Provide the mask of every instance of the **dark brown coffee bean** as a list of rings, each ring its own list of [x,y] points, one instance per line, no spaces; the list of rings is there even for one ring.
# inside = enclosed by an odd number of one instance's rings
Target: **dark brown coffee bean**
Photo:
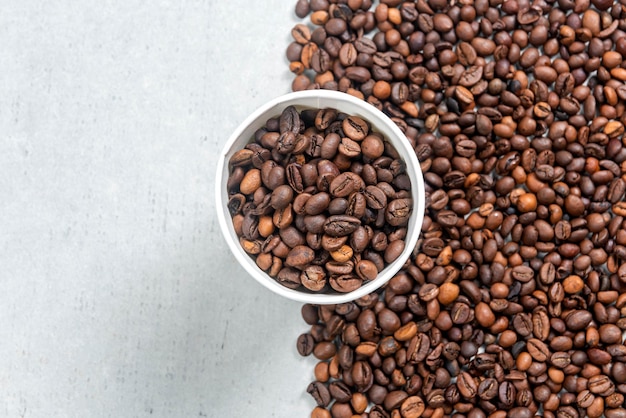
[[[356,116],[349,116],[343,120],[342,127],[345,134],[351,139],[355,141],[361,141],[368,135],[369,131],[369,127],[367,122],[360,118]]]
[[[320,192],[312,196],[307,200],[305,205],[304,210],[307,215],[318,215],[326,211],[330,203],[331,198],[329,194],[325,192]]]
[[[417,418],[421,417],[426,407],[422,398],[419,396],[414,395],[409,397],[404,400],[400,407],[401,416],[404,418]]]
[[[302,356],[307,356],[312,353],[314,348],[315,342],[311,334],[307,333],[299,335],[297,342],[297,347],[298,353]]]
[[[498,395],[498,388],[499,386],[497,380],[493,378],[487,378],[480,383],[477,390],[478,395],[480,399],[488,401],[494,398]]]
[[[315,252],[310,248],[303,245],[299,245],[290,250],[285,261],[285,265],[292,267],[304,267],[313,261],[315,257]]]
[[[478,83],[482,79],[483,73],[483,66],[471,66],[463,72],[459,81],[459,84],[466,87],[471,87]],[[477,119],[478,122],[478,116]]]
[[[335,237],[349,236],[353,232],[361,225],[361,221],[357,218],[350,216],[338,215],[334,215],[329,217],[326,221],[324,225],[324,231],[327,235]]]
[[[326,283],[326,273],[321,266],[311,265],[304,268],[299,279],[304,287],[312,291],[320,291],[325,287]]]
[[[345,75],[348,79],[353,81],[357,83],[364,83],[371,79],[371,74],[369,70],[365,67],[359,66],[351,66],[345,69]]]
[[[296,289],[301,286],[300,277],[300,272],[293,268],[287,267],[280,270],[277,275],[277,281],[282,284],[282,285],[291,289]]]
[[[535,338],[530,338],[527,343],[527,349],[530,355],[536,360],[540,362],[544,362],[548,359],[550,354],[549,349],[546,344],[539,340]]]
[[[286,185],[281,185],[274,189],[271,195],[271,206],[275,209],[284,209],[289,204],[293,201],[293,190],[290,186]]]
[[[334,197],[344,197],[348,196],[353,192],[362,190],[365,186],[365,185],[361,177],[351,172],[344,172],[334,178],[330,184],[329,191]]]
[[[344,274],[342,275],[331,275],[329,281],[330,286],[335,290],[341,293],[346,293],[351,292],[359,288],[362,284],[362,280],[358,277],[351,274]]]
[[[294,106],[289,106],[280,114],[280,120],[279,125],[281,134],[288,132],[299,133],[301,128],[301,122],[299,114]]]
[[[471,318],[471,311],[469,306],[465,303],[458,302],[452,306],[451,315],[452,322],[455,324],[463,324],[468,322]]]
[[[509,381],[505,381],[500,384],[498,391],[498,398],[503,405],[507,407],[511,407],[514,403],[516,399],[517,391],[514,385]]]
[[[314,399],[317,404],[324,407],[329,405],[332,398],[330,393],[327,387],[321,382],[316,381],[309,384],[307,391]]]
[[[605,393],[611,389],[614,385],[609,377],[605,375],[600,374],[589,378],[587,386],[590,392],[594,394],[601,394]]]
[[[533,330],[533,335],[538,339],[542,341],[546,341],[548,339],[550,331],[550,321],[549,316],[547,312],[543,310],[538,310],[532,314]]]
[[[405,246],[405,242],[402,240],[396,240],[389,243],[386,248],[384,252],[384,259],[386,263],[391,263],[397,259],[401,255],[404,250]]]
[[[362,361],[356,361],[353,366],[351,370],[351,374],[352,380],[358,392],[365,392],[370,389],[373,383],[373,373],[371,368],[368,362]]]
[[[367,281],[375,279],[378,273],[376,265],[372,262],[368,260],[360,260],[356,265],[355,270],[358,276],[362,279]]]
[[[478,393],[478,388],[475,381],[470,374],[466,372],[462,372],[457,378],[456,384],[458,388],[460,394],[465,398],[469,400],[474,398]]]
[[[585,328],[590,323],[592,319],[592,315],[589,311],[583,310],[577,310],[572,312],[566,317],[565,321],[569,330],[576,331],[581,330]]]
[[[400,199],[395,199],[388,203],[387,207],[385,211],[385,219],[390,225],[395,226],[401,226],[407,223],[409,218],[412,211],[412,203],[411,199],[402,198]]]
[[[387,198],[384,192],[379,188],[375,186],[371,185],[366,187],[363,194],[367,202],[367,206],[375,210],[379,210],[384,209],[387,205]]]
[[[556,352],[551,355],[550,360],[553,366],[562,369],[566,368],[570,363],[571,365],[571,358],[569,354],[565,352]]]
[[[361,153],[361,149],[359,143],[347,137],[343,137],[338,147],[338,152],[342,155],[348,158],[353,158],[358,157]]]
[[[412,362],[417,363],[424,361],[430,350],[430,339],[426,334],[422,333],[417,333],[409,342],[407,349],[407,360]]]
[[[522,265],[512,268],[511,275],[514,279],[524,283],[528,282],[533,279],[534,275],[533,270],[527,266]]]

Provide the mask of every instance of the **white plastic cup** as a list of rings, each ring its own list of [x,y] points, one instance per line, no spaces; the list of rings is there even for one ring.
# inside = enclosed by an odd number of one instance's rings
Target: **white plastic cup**
[[[345,93],[327,90],[309,90],[283,95],[263,105],[253,113],[232,133],[218,159],[216,182],[216,200],[218,220],[226,242],[236,259],[255,280],[270,290],[282,296],[299,302],[315,304],[335,304],[353,301],[378,289],[390,280],[402,267],[413,251],[419,237],[425,212],[425,191],[423,177],[419,163],[409,142],[396,124],[383,113],[368,103]],[[229,174],[229,160],[234,153],[253,141],[255,131],[265,125],[268,119],[278,116],[291,104],[298,110],[306,108],[333,108],[350,115],[359,116],[370,123],[374,131],[381,133],[395,148],[406,164],[406,170],[411,182],[411,193],[413,201],[413,210],[408,224],[404,250],[397,259],[385,267],[374,280],[365,283],[359,288],[349,293],[314,293],[302,287],[296,290],[285,287],[259,268],[253,260],[242,248],[233,227],[232,219],[227,207],[229,198],[226,185]]]

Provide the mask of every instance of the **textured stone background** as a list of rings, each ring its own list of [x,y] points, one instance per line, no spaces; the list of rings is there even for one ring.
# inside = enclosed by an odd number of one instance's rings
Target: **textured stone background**
[[[57,1],[10,2],[3,5],[0,20],[0,414],[5,417],[283,417],[308,416],[314,403],[305,392],[315,361],[298,357],[294,340],[306,327],[299,317],[300,305],[275,296],[252,280],[236,263],[222,241],[213,203],[216,157],[231,132],[252,111],[269,99],[289,91],[291,79],[284,54],[295,19],[292,0],[244,1]]]

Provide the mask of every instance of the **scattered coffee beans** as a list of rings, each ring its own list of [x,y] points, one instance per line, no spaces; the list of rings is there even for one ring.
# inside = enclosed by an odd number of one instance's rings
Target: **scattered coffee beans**
[[[317,358],[314,387],[325,385],[331,395],[313,410],[312,418],[516,417],[626,417],[626,231],[626,138],[626,3],[622,1],[587,0],[409,0],[298,0],[296,14],[309,21],[299,24],[286,54],[295,75],[293,90],[324,88],[346,92],[371,103],[391,117],[410,139],[426,179],[427,211],[415,257],[382,290],[351,303],[329,306],[303,306],[302,315],[311,328],[299,341],[305,356],[312,337],[313,353]]]
[[[398,258],[404,250],[408,223],[412,210],[411,187],[405,164],[393,146],[366,121],[357,116],[344,114],[334,109],[306,109],[299,111],[291,105],[278,116],[267,121],[266,125],[255,133],[254,141],[235,153],[230,160],[231,173],[228,179],[229,208],[242,248],[256,260],[256,264],[283,285],[293,289],[304,288],[314,292],[329,291],[344,293],[357,289],[365,282],[373,280],[384,267]],[[306,29],[296,28],[293,36],[304,36]],[[308,340],[303,340],[301,347],[307,347]]]

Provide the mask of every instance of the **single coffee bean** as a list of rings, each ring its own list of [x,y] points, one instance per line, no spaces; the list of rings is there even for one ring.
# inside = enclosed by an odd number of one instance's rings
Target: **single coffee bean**
[[[365,186],[364,194],[367,204],[371,208],[375,210],[379,210],[384,209],[387,205],[387,198],[384,192],[379,188],[373,185]]]
[[[310,248],[306,246],[302,245],[298,245],[291,250],[287,256],[285,263],[287,266],[296,267],[303,267],[312,262],[315,257],[315,252]]]
[[[327,387],[321,382],[316,381],[309,384],[307,391],[314,399],[316,403],[320,406],[324,407],[329,405],[332,398],[330,393]]]
[[[338,292],[342,293],[346,293],[351,292],[357,289],[362,285],[362,281],[359,277],[349,274],[342,275],[334,275],[329,278],[329,283],[332,288]]]
[[[358,276],[363,280],[369,281],[375,279],[378,273],[378,271],[375,264],[368,260],[360,260],[356,265],[355,270]]]
[[[592,319],[592,315],[589,311],[583,310],[578,310],[570,313],[565,319],[568,329],[575,331],[583,329],[590,323]]]
[[[394,226],[398,226],[405,225],[408,221],[409,218],[412,211],[412,204],[411,199],[402,198],[400,199],[395,199],[388,203],[387,208],[385,212],[385,219],[390,225]]]
[[[536,360],[542,362],[546,361],[550,355],[550,350],[546,344],[542,341],[536,338],[532,338],[527,341],[526,348],[528,349],[528,353]]]
[[[469,373],[463,372],[458,376],[456,385],[457,385],[459,392],[463,397],[467,399],[471,399],[475,397],[478,392],[478,388],[474,380]]]
[[[341,215],[335,215],[328,217],[323,228],[325,233],[333,237],[341,237],[350,235],[353,232],[361,225],[361,221],[357,218],[351,216]]]
[[[614,386],[614,385],[609,377],[605,375],[600,374],[589,378],[588,383],[588,388],[591,393],[596,394],[601,394],[606,392]]]
[[[298,353],[302,356],[306,356],[310,355],[313,351],[314,346],[315,342],[311,334],[307,333],[299,335],[297,342],[297,347]]]
[[[300,279],[303,286],[310,290],[315,291],[319,291],[325,287],[326,283],[326,273],[321,266],[311,265],[304,268],[301,274]]]
[[[365,185],[361,177],[353,173],[349,172],[346,172],[341,174],[334,178],[330,184],[329,191],[334,197],[345,197],[356,191],[359,191],[363,189]]]

